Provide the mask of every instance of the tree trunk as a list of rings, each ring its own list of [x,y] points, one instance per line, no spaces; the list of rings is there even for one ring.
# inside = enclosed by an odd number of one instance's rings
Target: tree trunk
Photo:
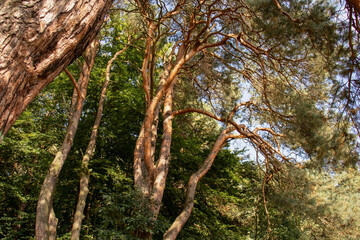
[[[49,219],[49,238],[47,239],[52,240],[56,240],[56,236],[57,234],[56,230],[58,222],[58,220],[55,215],[55,213],[53,209],[53,207],[51,207],[51,209]]]
[[[89,161],[90,157],[88,153],[87,152],[83,158],[80,179],[80,190],[76,209],[73,223],[72,230],[71,240],[75,240],[79,239],[80,235],[82,221],[84,217],[84,211],[86,203],[86,199],[89,191],[88,187],[90,178],[90,173],[88,168],[87,165]]]
[[[171,157],[170,153],[172,137],[172,124],[173,116],[171,115],[172,111],[173,97],[173,84],[168,90],[165,97],[164,104],[164,112],[163,131],[162,142],[159,159],[156,165],[156,176],[153,187],[152,196],[151,196],[153,207],[153,212],[155,219],[158,216],[160,209],[164,191],[165,190],[166,180],[169,168]]]
[[[0,142],[17,118],[41,90],[48,84],[74,60],[80,56],[99,31],[105,16],[111,6],[112,0],[69,0],[35,0],[26,1],[9,0],[0,2],[0,117]]]
[[[57,153],[52,163],[43,183],[37,205],[36,224],[36,240],[48,240],[50,232],[49,225],[53,199],[55,191],[56,183],[62,167],[66,159],[72,145],[78,125],[84,103],[91,70],[95,59],[98,41],[94,40],[87,50],[85,56],[86,59],[91,59],[89,67],[86,61],[82,68],[82,73],[78,82],[78,86],[75,87],[73,97],[73,106],[70,115],[71,117],[63,143],[60,149]],[[78,90],[80,93],[80,97],[78,97]]]
[[[213,43],[201,42],[193,44],[196,40],[192,38],[192,32],[174,44],[172,52],[163,57],[163,61],[164,70],[160,77],[160,81],[154,81],[154,70],[157,57],[156,52],[157,41],[162,37],[160,24],[173,15],[176,15],[184,2],[179,1],[173,10],[169,11],[160,19],[156,21],[152,20],[153,12],[149,2],[143,1],[135,0],[145,23],[147,24],[147,35],[144,58],[142,68],[143,88],[145,93],[146,109],[146,113],[141,130],[136,145],[134,156],[134,183],[136,188],[142,191],[144,201],[148,201],[151,207],[151,214],[153,214],[153,220],[156,220],[161,206],[170,160],[171,143],[172,133],[172,96],[173,88],[182,67],[199,52],[204,49],[225,44],[229,37],[224,37],[220,41]],[[159,158],[156,163],[154,157],[155,142],[157,134],[157,125],[158,109],[164,99],[164,110],[163,135]],[[151,234],[140,230],[142,238],[151,238]],[[155,95],[153,95],[155,82],[158,82]],[[194,27],[191,22],[190,28]]]
[[[138,190],[142,193],[144,198],[148,198],[150,196],[152,187],[152,182],[148,176],[148,172],[147,172],[144,160],[144,153],[145,149],[144,148],[145,142],[144,135],[145,131],[144,128],[144,124],[143,124],[136,143],[136,147],[134,153],[134,184],[137,190]],[[159,102],[155,108],[153,119],[151,126],[151,158],[152,162],[155,162],[155,157],[156,143],[158,127],[159,115],[161,107],[161,102]],[[168,69],[166,69],[162,75],[161,79],[159,84],[160,86],[164,84],[168,75]],[[148,107],[149,103],[146,104]],[[146,116],[145,119],[146,122]]]
[[[127,46],[122,50],[117,52],[114,56],[108,63],[106,70],[106,78],[101,94],[98,107],[97,113],[92,132],[89,143],[84,156],[83,155],[82,163],[80,179],[80,190],[76,209],[75,214],[72,230],[71,240],[77,240],[80,238],[80,234],[82,221],[84,217],[84,211],[86,203],[86,199],[89,191],[90,171],[88,168],[89,162],[93,154],[95,148],[98,131],[99,126],[101,121],[103,110],[103,106],[105,99],[108,85],[110,81],[110,75],[111,65],[113,61],[117,58],[117,56],[124,52],[127,48]]]
[[[354,8],[359,15],[360,13],[360,1],[358,0],[346,0],[349,5],[353,7],[354,7]]]
[[[145,164],[143,160],[144,156],[144,125],[142,125],[142,127],[140,131],[139,136],[137,140],[134,152],[134,183],[136,190],[140,191],[144,196],[148,196],[150,192],[150,190],[148,184],[147,185],[145,180],[146,176],[146,173]]]
[[[196,189],[197,185],[199,181],[208,171],[211,167],[215,158],[222,147],[225,141],[229,137],[226,135],[229,131],[229,129],[225,129],[219,136],[216,141],[210,153],[199,170],[191,176],[189,181],[187,187],[185,202],[184,208],[180,215],[176,219],[171,226],[164,235],[163,240],[174,240],[177,236],[189,218],[194,205],[194,201]]]

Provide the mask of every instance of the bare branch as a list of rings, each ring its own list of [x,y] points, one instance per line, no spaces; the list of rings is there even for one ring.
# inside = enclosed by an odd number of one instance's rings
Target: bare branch
[[[68,75],[72,82],[77,92],[78,98],[77,97],[79,103],[80,99],[84,96],[82,96],[78,85],[72,75],[67,69],[66,67],[64,70],[67,75]]]
[[[283,10],[279,2],[277,1],[279,0],[273,0],[275,4],[282,14],[283,14],[292,21],[292,22],[297,23],[300,21],[298,20],[297,20],[291,17],[291,15],[287,13],[287,12]]]
[[[230,119],[216,116],[216,115],[207,111],[201,109],[191,108],[185,108],[187,109],[180,110],[172,113],[172,116],[174,116],[188,113],[193,112],[199,113],[210,117],[216,120],[226,123],[230,124],[241,134],[242,138],[246,138],[248,139],[255,144],[255,145],[265,157],[272,157],[273,153],[279,155],[282,159],[287,160],[288,160],[288,158],[284,156],[281,152],[273,147],[259,135],[256,133],[260,130],[266,131],[270,133],[274,133],[274,138],[277,136],[283,136],[285,135],[275,133],[273,130],[266,128],[258,128],[253,131],[249,130],[244,124],[239,125],[234,121]]]

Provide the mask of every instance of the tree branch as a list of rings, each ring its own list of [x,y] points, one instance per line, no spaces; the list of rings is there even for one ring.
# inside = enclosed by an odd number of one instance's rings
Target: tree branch
[[[78,103],[82,97],[79,87],[72,75],[67,69],[66,67],[64,70],[67,75],[68,75],[72,82],[77,92],[78,98],[77,97]]]

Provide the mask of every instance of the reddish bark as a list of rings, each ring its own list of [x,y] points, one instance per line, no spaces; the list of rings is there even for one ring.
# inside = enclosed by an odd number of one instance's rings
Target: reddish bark
[[[112,0],[86,0],[70,1],[64,0],[56,1],[52,0],[22,1],[8,0],[0,4],[0,80],[0,136],[5,135],[17,118],[41,90],[48,84],[74,60],[80,56],[99,31],[105,16],[111,6]]]
[[[246,36],[236,31],[232,33],[225,33],[217,28],[217,19],[230,19],[242,26],[242,12],[238,11],[241,7],[228,8],[222,5],[221,1],[210,2],[204,1],[197,2],[177,1],[177,5],[171,10],[167,11],[163,14],[154,12],[150,2],[146,1],[135,0],[143,18],[143,22],[146,26],[146,45],[142,68],[143,88],[145,93],[146,107],[146,113],[136,146],[134,156],[134,182],[137,189],[142,191],[144,200],[149,202],[152,207],[153,220],[157,219],[161,204],[171,157],[172,119],[176,115],[191,112],[197,112],[232,125],[231,129],[239,132],[235,137],[247,137],[258,146],[266,146],[264,151],[273,151],[257,134],[250,131],[244,126],[237,124],[229,118],[222,118],[208,112],[191,108],[172,113],[172,94],[176,81],[184,66],[197,54],[201,52],[213,58],[219,58],[227,64],[225,60],[215,54],[216,51],[209,51],[208,49],[226,45],[229,40],[237,42],[237,50],[241,51],[240,45],[245,48],[246,52],[255,53],[259,58],[267,52],[247,40]],[[153,81],[155,62],[160,60],[159,56],[154,56],[157,52],[158,40],[165,36],[177,38],[171,51],[162,55],[163,63],[158,65],[165,67],[159,81]],[[157,135],[157,122],[159,106],[164,103],[162,142],[158,160],[154,159],[155,140]],[[213,153],[205,162],[212,162],[205,166],[206,170],[202,174],[206,173],[220,148],[218,141]],[[194,7],[193,11],[187,12],[183,11],[183,5]],[[144,231],[141,235],[142,238],[151,238],[151,234]],[[193,177],[191,181],[197,182],[200,178]],[[154,83],[158,82],[154,96],[155,88]],[[186,17],[179,16],[184,13]],[[195,189],[191,189],[195,194]],[[238,23],[235,19],[239,19]],[[172,26],[180,26],[172,28]]]
[[[168,90],[165,97],[164,104],[164,112],[163,131],[162,142],[159,159],[156,165],[155,172],[155,176],[151,198],[154,205],[153,208],[153,213],[156,218],[159,213],[164,192],[166,183],[167,174],[168,174],[171,157],[171,153],[170,151],[171,147],[172,135],[172,123],[173,117],[171,114],[172,110],[173,98],[173,84]]]
[[[191,176],[187,186],[186,196],[184,208],[180,215],[176,219],[171,226],[164,235],[163,239],[170,240],[176,239],[176,238],[180,231],[187,221],[192,211],[194,205],[194,201],[196,189],[197,185],[200,180],[208,171],[211,167],[218,153],[221,149],[226,139],[231,136],[226,134],[231,130],[225,129],[219,136],[216,141],[211,151],[201,167],[198,171]]]

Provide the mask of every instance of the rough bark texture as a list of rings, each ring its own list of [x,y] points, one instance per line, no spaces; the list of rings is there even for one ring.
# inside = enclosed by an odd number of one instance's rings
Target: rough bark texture
[[[78,82],[78,88],[80,89],[81,97],[77,97],[78,91],[74,90],[73,100],[77,103],[73,105],[70,115],[71,117],[63,143],[60,149],[57,153],[52,163],[43,183],[37,205],[36,222],[36,240],[48,240],[50,236],[54,236],[54,230],[56,233],[56,225],[54,229],[53,224],[48,224],[55,222],[52,220],[55,216],[51,216],[53,196],[54,196],[57,179],[64,163],[71,148],[78,125],[84,103],[91,70],[92,66],[93,66],[98,44],[96,40],[89,46],[88,51],[86,51],[85,58],[91,59],[89,67],[85,61],[82,68],[82,73]]]
[[[5,135],[14,122],[35,96],[75,59],[80,56],[99,31],[105,16],[111,6],[112,0],[58,0],[32,0],[26,1],[8,0],[0,2],[0,102],[0,136]]]
[[[199,181],[208,171],[211,167],[215,158],[222,147],[227,137],[226,133],[230,130],[225,129],[220,135],[214,145],[210,153],[199,170],[191,176],[187,186],[186,198],[184,208],[180,215],[176,219],[171,226],[164,235],[163,239],[167,240],[171,240],[175,239],[189,218],[194,205],[194,199],[197,185]]]
[[[106,95],[108,85],[110,81],[110,71],[112,63],[117,57],[119,55],[125,51],[128,48],[126,47],[122,50],[117,52],[114,56],[108,63],[106,70],[106,79],[104,83],[99,102],[98,107],[97,113],[92,132],[88,146],[82,160],[82,165],[80,179],[80,187],[79,196],[73,223],[72,230],[71,240],[78,240],[80,237],[80,233],[82,221],[84,217],[84,211],[86,203],[86,199],[89,191],[90,172],[88,168],[89,162],[93,154],[95,147],[98,133],[98,129],[100,125],[101,120],[103,111],[103,107]]]

